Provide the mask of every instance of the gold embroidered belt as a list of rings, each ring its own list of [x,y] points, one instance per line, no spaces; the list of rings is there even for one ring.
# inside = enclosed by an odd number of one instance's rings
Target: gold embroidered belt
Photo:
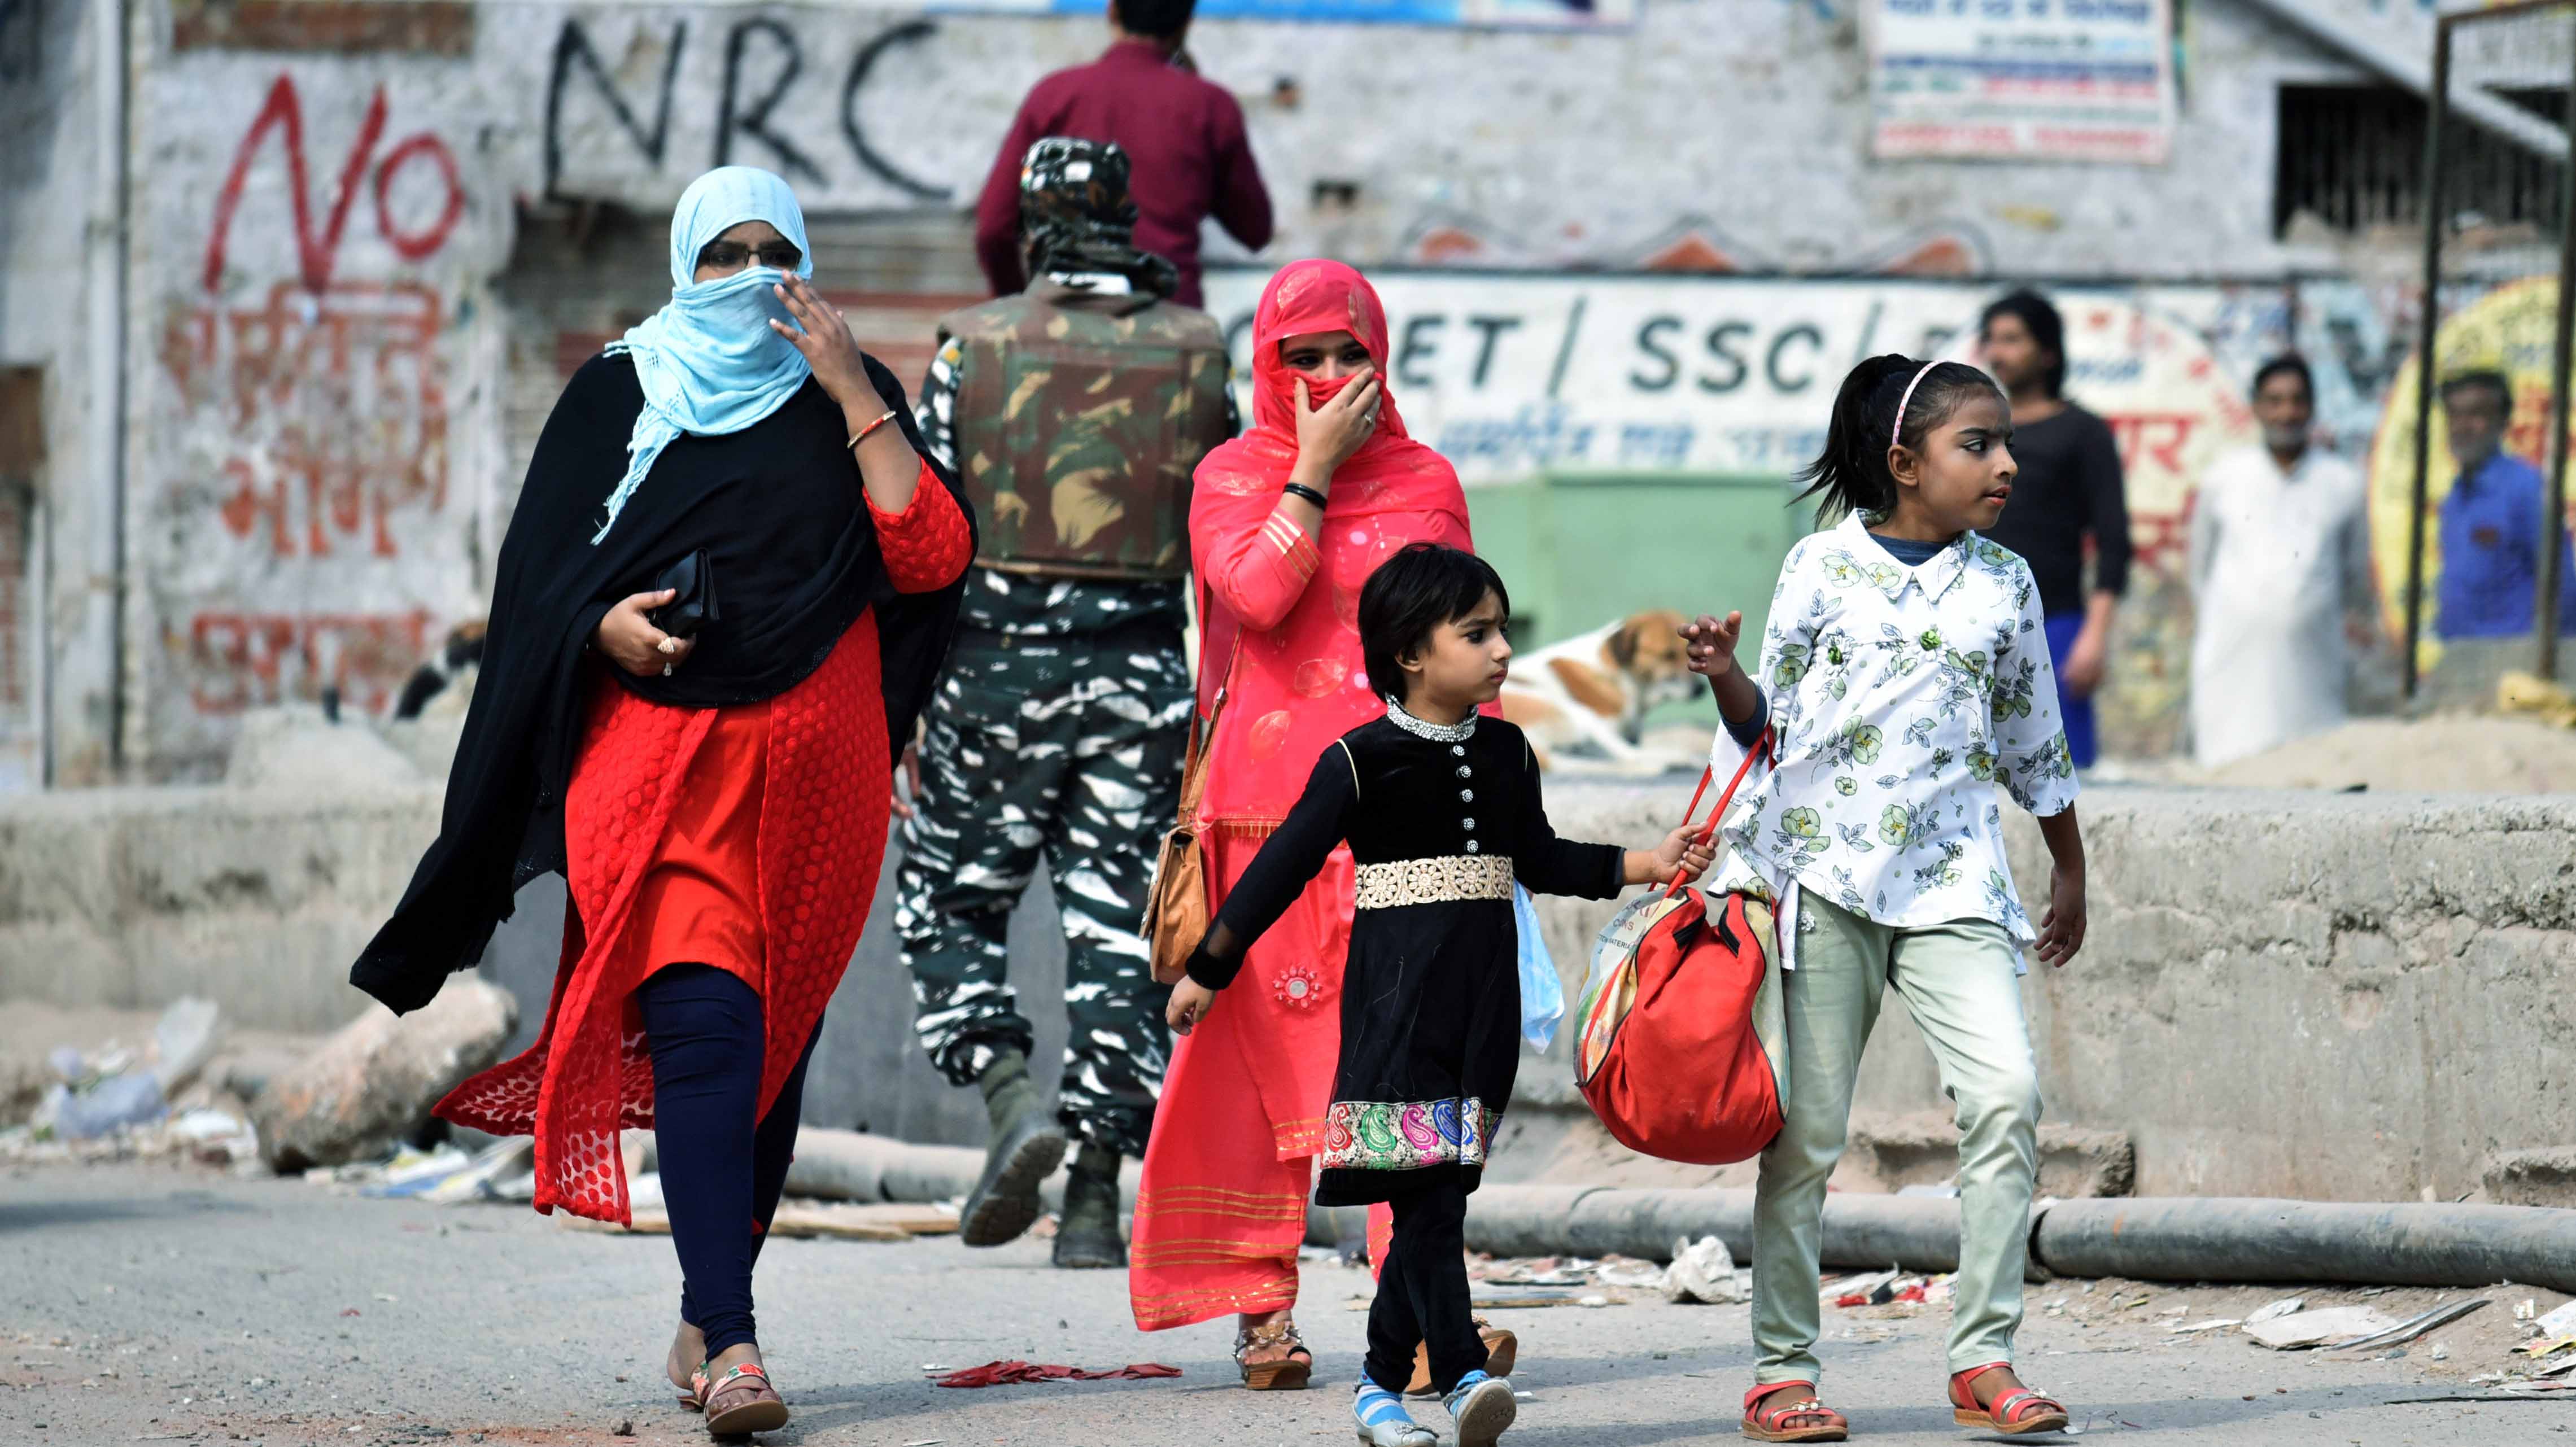
[[[1509,899],[1512,895],[1513,877],[1511,860],[1507,856],[1464,855],[1361,865],[1357,868],[1356,908],[1364,910],[1478,899]]]

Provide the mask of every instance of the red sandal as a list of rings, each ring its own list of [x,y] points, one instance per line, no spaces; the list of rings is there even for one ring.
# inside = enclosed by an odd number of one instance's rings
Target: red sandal
[[[2065,1432],[2071,1421],[2062,1403],[2027,1387],[2018,1387],[1981,1406],[1974,1397],[1973,1382],[1987,1373],[2012,1366],[2007,1362],[1994,1362],[1953,1374],[1948,1385],[1955,1423],[2008,1436],[2034,1435]]]
[[[706,1426],[711,1435],[726,1436],[775,1431],[785,1426],[790,1414],[760,1364],[744,1362],[711,1379],[701,1376],[702,1385],[698,1394],[706,1414]]]
[[[1745,1415],[1741,1427],[1743,1437],[1757,1442],[1776,1443],[1842,1442],[1848,1438],[1848,1422],[1840,1413],[1824,1406],[1814,1393],[1814,1382],[1796,1380],[1756,1385],[1744,1398]],[[1765,1406],[1759,1404],[1787,1393],[1790,1388],[1804,1388],[1806,1394]]]

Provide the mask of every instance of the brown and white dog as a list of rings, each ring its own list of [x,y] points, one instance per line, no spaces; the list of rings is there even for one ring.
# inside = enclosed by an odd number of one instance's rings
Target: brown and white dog
[[[1658,705],[1692,698],[1702,685],[1687,668],[1686,646],[1680,631],[1688,621],[1677,611],[1650,610],[1515,658],[1500,697],[1503,716],[1527,733],[1542,767],[1568,771],[1646,773],[1697,767],[1700,761],[1645,747],[1639,742],[1645,715]]]

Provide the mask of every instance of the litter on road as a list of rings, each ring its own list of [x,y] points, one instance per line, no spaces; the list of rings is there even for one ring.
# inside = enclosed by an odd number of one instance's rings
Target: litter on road
[[[2298,1350],[2372,1337],[2399,1324],[2370,1307],[2352,1306],[2296,1313],[2271,1321],[2249,1324],[2245,1332],[2256,1344],[2274,1350]]]
[[[1738,1270],[1724,1241],[1713,1234],[1694,1241],[1682,1237],[1674,1243],[1673,1257],[1660,1282],[1665,1297],[1674,1303],[1733,1304],[1750,1301],[1750,1270]]]
[[[1084,1370],[1060,1364],[1042,1364],[1007,1359],[957,1371],[936,1380],[938,1387],[968,1389],[999,1385],[1065,1381],[1138,1380],[1180,1377],[1181,1369],[1158,1363],[1137,1363],[1106,1370]]]
[[[2441,1305],[2377,1334],[2337,1344],[2337,1350],[2352,1350],[2399,1345],[2413,1341],[2435,1329],[2460,1319],[2490,1304],[2487,1299],[2479,1298]]]

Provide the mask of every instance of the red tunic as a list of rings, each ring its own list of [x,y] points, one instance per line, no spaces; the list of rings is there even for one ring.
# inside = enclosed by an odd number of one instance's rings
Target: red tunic
[[[570,897],[562,959],[545,1027],[529,1051],[463,1083],[436,1108],[444,1118],[495,1134],[536,1135],[536,1207],[626,1224],[631,1218],[617,1132],[653,1126],[652,1066],[631,994],[660,966],[702,961],[740,976],[762,998],[766,1044],[758,1114],[766,1115],[844,973],[869,913],[887,836],[889,791],[876,619],[864,611],[816,672],[774,699],[736,707],[692,710],[649,702],[601,672],[591,686],[584,737],[564,808]],[[902,515],[872,510],[889,579],[904,593],[931,592],[955,582],[970,560],[969,530],[956,502],[926,469]]]

